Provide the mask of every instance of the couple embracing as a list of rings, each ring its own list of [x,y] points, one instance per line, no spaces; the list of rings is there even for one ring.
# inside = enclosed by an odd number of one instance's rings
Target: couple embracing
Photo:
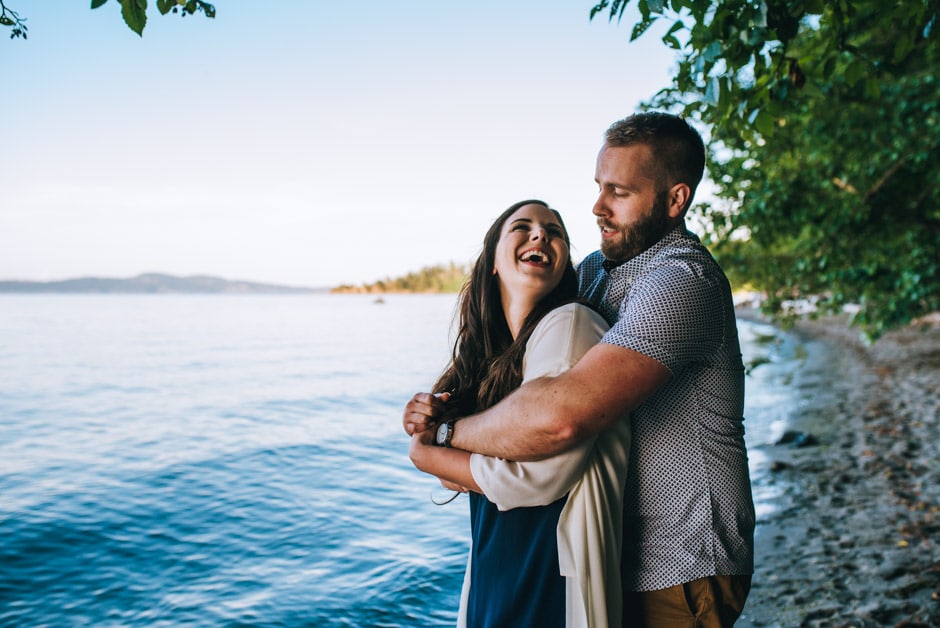
[[[593,209],[601,234],[601,249],[572,267],[568,236],[560,214],[541,201],[522,201],[505,210],[486,234],[483,249],[460,296],[458,334],[451,363],[429,393],[417,393],[406,405],[403,421],[411,440],[410,457],[417,468],[438,477],[444,486],[470,495],[471,545],[457,625],[506,627],[731,626],[743,610],[753,570],[754,514],[743,434],[744,374],[729,283],[709,252],[685,227],[685,215],[704,171],[705,151],[701,136],[679,117],[653,111],[627,117],[608,128],[595,166],[599,195]]]

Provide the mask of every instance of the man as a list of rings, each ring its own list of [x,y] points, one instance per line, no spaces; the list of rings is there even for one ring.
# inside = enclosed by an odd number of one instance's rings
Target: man
[[[581,293],[599,309],[613,326],[596,346],[566,373],[529,382],[491,408],[440,429],[445,445],[522,462],[556,454],[599,432],[630,411],[633,433],[624,503],[623,573],[625,626],[731,626],[738,617],[748,593],[753,566],[754,514],[743,434],[744,374],[728,280],[699,240],[686,230],[684,219],[704,170],[705,153],[701,137],[683,119],[664,113],[638,113],[610,126],[595,165],[599,194],[593,210],[602,234],[601,250],[587,257],[578,267]],[[442,400],[420,393],[405,408],[406,431],[426,429],[425,417],[441,411]]]

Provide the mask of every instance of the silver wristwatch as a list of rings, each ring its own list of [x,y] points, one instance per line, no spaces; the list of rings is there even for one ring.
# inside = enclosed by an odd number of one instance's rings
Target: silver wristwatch
[[[453,436],[455,420],[452,419],[444,422],[439,425],[436,433],[435,442],[437,446],[446,447],[451,447],[451,441]]]

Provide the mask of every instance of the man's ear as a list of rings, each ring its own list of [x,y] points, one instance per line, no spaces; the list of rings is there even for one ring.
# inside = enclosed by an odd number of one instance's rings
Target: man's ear
[[[668,199],[668,214],[670,218],[675,219],[681,218],[684,214],[691,199],[691,189],[686,183],[677,183],[670,189]]]

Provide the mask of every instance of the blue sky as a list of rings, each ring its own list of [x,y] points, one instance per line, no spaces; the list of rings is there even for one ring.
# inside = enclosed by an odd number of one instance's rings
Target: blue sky
[[[116,0],[92,11],[87,0],[10,0],[7,4],[28,19],[29,40],[0,39],[4,73],[0,111],[0,279],[48,280],[87,275],[124,276],[153,271],[318,286],[369,282],[445,261],[468,262],[477,254],[484,231],[495,216],[517,199],[542,198],[564,213],[578,260],[597,247],[598,235],[590,209],[594,199],[593,165],[605,127],[669,84],[674,55],[651,34],[629,44],[630,18],[618,26],[602,16],[588,20],[594,0],[439,2],[216,1],[217,17],[159,15],[152,0],[143,39],[124,26]]]

